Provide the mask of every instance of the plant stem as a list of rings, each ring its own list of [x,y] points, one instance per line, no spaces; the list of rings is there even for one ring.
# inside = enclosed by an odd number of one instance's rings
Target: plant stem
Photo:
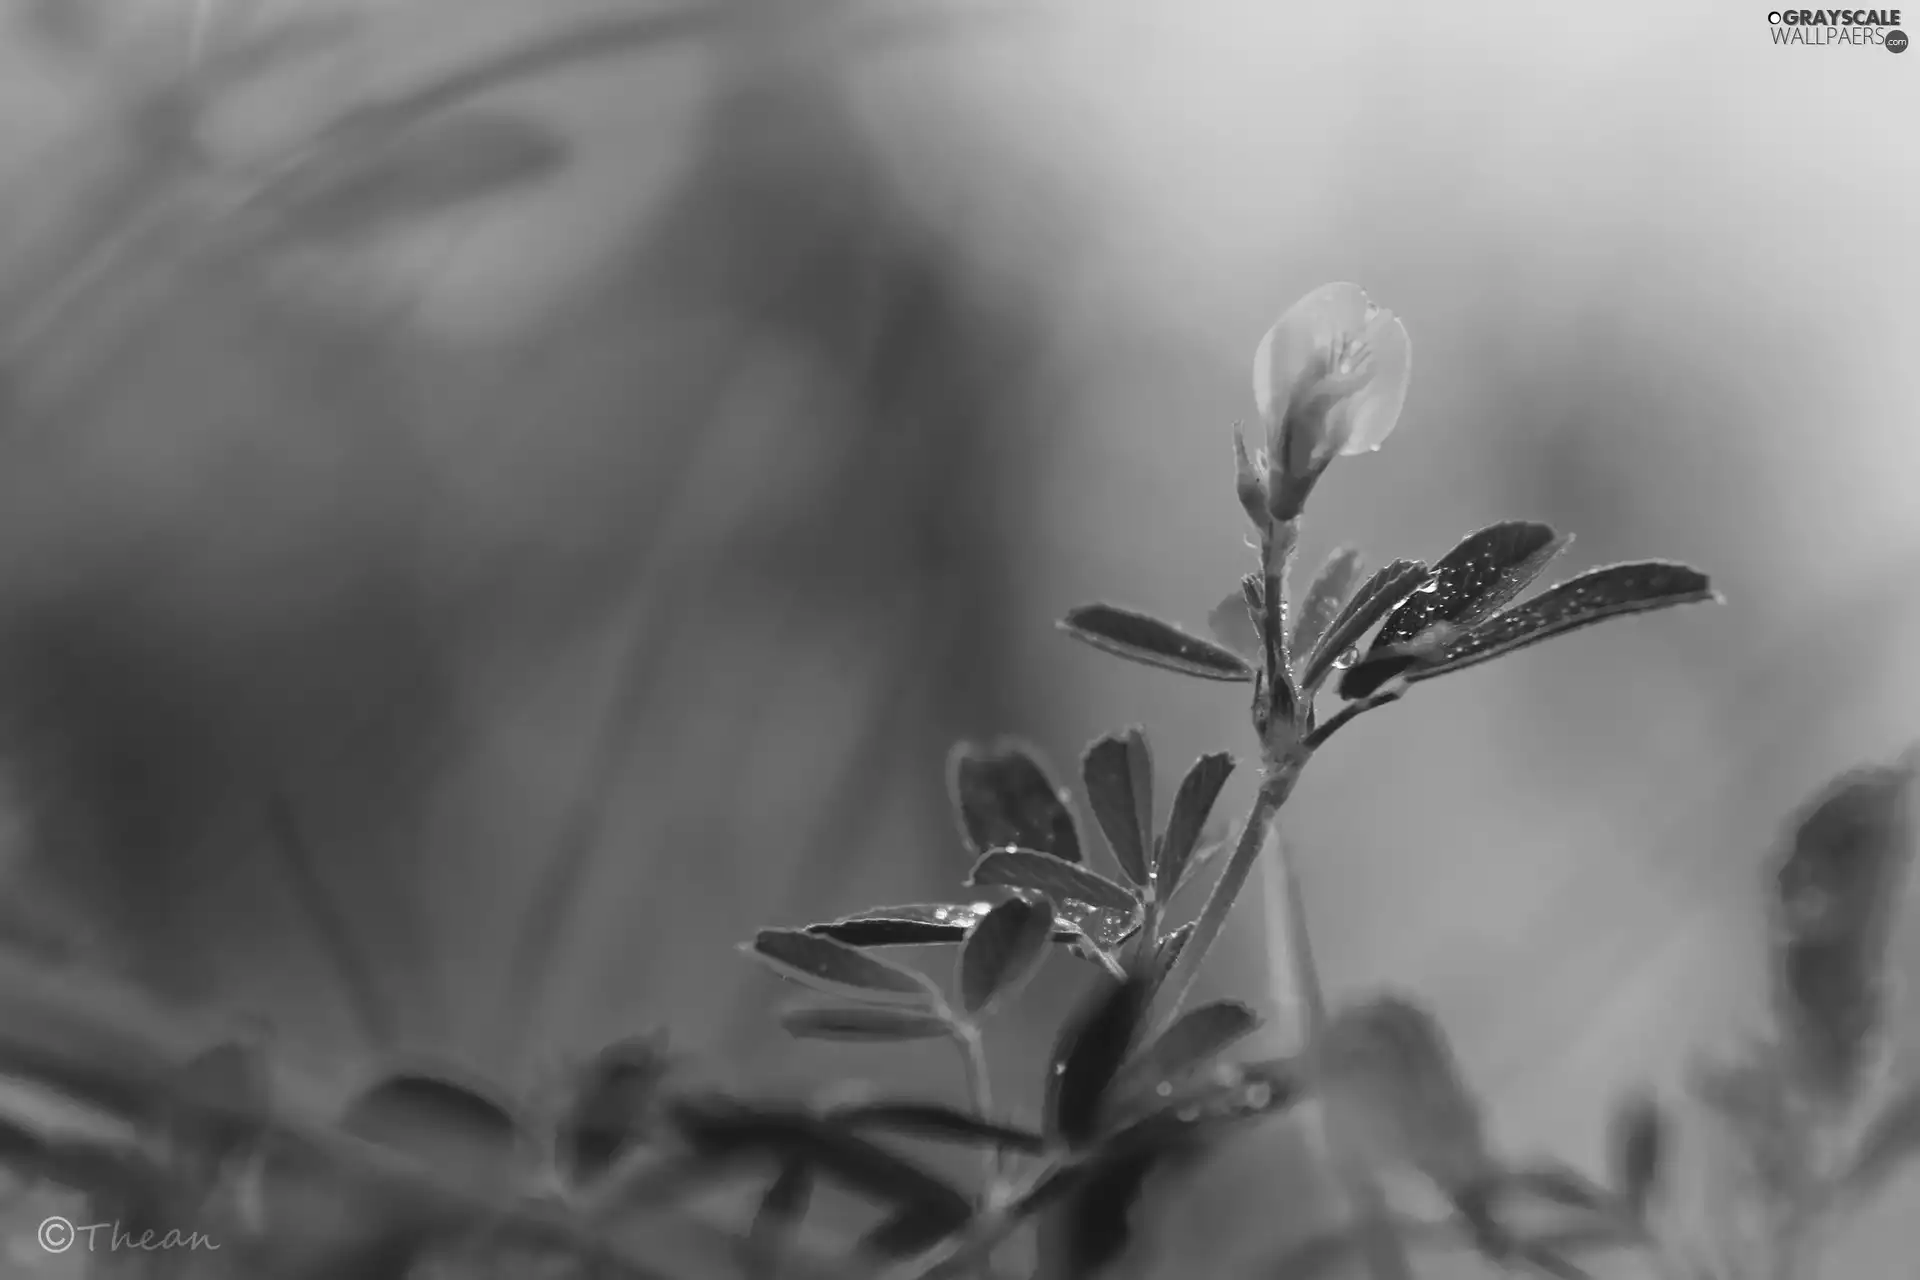
[[[971,1022],[956,1019],[953,1025],[953,1036],[959,1049],[967,1092],[973,1112],[981,1121],[991,1121],[993,1105],[989,1069],[979,1028]],[[984,1155],[985,1169],[989,1184],[983,1197],[989,1203],[997,1193],[1004,1173],[1003,1150],[997,1145],[989,1145]]]
[[[1352,1153],[1335,1126],[1323,1112],[1321,1126],[1330,1161],[1357,1220],[1357,1238],[1363,1260],[1373,1280],[1413,1280],[1410,1259],[1394,1225],[1383,1190]],[[1285,840],[1281,840],[1277,865],[1291,977],[1296,1001],[1304,1016],[1304,1051],[1310,1053],[1321,1041],[1329,1016],[1311,940],[1304,895],[1295,861]]]
[[[1159,1035],[1176,1019],[1210,949],[1215,944],[1234,905],[1246,885],[1270,833],[1273,819],[1293,788],[1299,773],[1299,763],[1292,763],[1271,771],[1257,794],[1237,844],[1208,897],[1164,987],[1170,993],[1147,1038]]]

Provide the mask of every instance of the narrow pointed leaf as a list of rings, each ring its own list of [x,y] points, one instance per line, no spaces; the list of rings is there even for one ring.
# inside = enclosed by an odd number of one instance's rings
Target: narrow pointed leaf
[[[384,137],[369,136],[347,145],[325,148],[297,170],[276,181],[264,199],[284,226],[303,234],[332,239],[360,237],[433,216],[485,199],[536,185],[561,170],[569,162],[569,146],[552,128],[523,115],[493,110],[463,109]]]
[[[805,1163],[817,1177],[829,1177],[878,1204],[935,1214],[957,1225],[972,1213],[969,1199],[940,1176],[852,1131],[843,1123],[790,1106],[747,1103],[719,1097],[676,1099],[670,1108],[671,1121],[692,1150],[707,1161],[734,1162],[746,1157]]]
[[[974,886],[999,886],[1042,893],[1052,900],[1057,907],[1067,902],[1079,902],[1102,910],[1131,915],[1138,910],[1137,898],[1124,887],[1083,867],[1025,849],[1001,849],[989,853],[976,863],[968,884]]]
[[[1843,1185],[1850,1196],[1865,1197],[1880,1191],[1903,1169],[1912,1166],[1920,1155],[1920,1081],[1915,1081],[1901,1090],[1886,1104],[1869,1125],[1843,1178]]]
[[[795,930],[763,929],[743,950],[788,979],[829,993],[861,999],[911,1003],[930,1010],[940,1007],[939,993],[922,974],[820,935]]]
[[[859,1240],[858,1252],[864,1256],[886,1259],[904,1259],[916,1257],[957,1232],[967,1224],[968,1218],[955,1219],[944,1211],[909,1208],[888,1216]]]
[[[782,1166],[776,1178],[763,1195],[750,1230],[749,1243],[751,1280],[778,1280],[782,1254],[793,1239],[806,1213],[813,1190],[813,1175],[805,1161],[793,1160]]]
[[[1668,562],[1649,561],[1612,565],[1578,576],[1461,632],[1447,643],[1416,655],[1413,661],[1385,677],[1371,660],[1348,670],[1340,691],[1343,697],[1362,697],[1395,675],[1411,683],[1469,668],[1537,643],[1611,618],[1718,599],[1707,576],[1688,566]]]
[[[948,773],[950,797],[967,843],[976,857],[998,847],[1016,846],[1040,851],[1074,864],[1082,860],[1079,831],[1063,793],[1034,749],[1014,739],[1003,739],[990,745],[962,742],[950,754]]]
[[[1317,689],[1345,653],[1356,646],[1377,623],[1409,597],[1429,576],[1429,570],[1422,562],[1402,559],[1394,561],[1376,572],[1357,590],[1336,619],[1328,628],[1305,663],[1300,680],[1302,689],[1310,691]]]
[[[1636,1096],[1623,1100],[1615,1109],[1609,1125],[1610,1170],[1614,1192],[1635,1220],[1644,1219],[1661,1174],[1665,1156],[1665,1120],[1658,1103],[1651,1096]]]
[[[1049,899],[1013,897],[998,905],[974,926],[960,952],[958,982],[962,1008],[969,1018],[982,1017],[995,1002],[1018,991],[1032,976],[1043,961],[1053,931],[1054,911]]]
[[[1178,961],[1181,952],[1194,931],[1196,922],[1190,921],[1165,934],[1158,942],[1150,970],[1156,987],[1163,983]]]
[[[1363,567],[1363,557],[1356,548],[1342,547],[1333,552],[1319,570],[1299,606],[1289,651],[1298,663],[1310,655],[1353,596]]]
[[[1203,756],[1187,771],[1174,798],[1164,837],[1159,845],[1151,879],[1162,901],[1171,898],[1190,868],[1192,858],[1221,792],[1235,768],[1235,760],[1224,752]]]
[[[1247,1006],[1237,1001],[1224,1000],[1195,1007],[1182,1015],[1169,1029],[1126,1063],[1113,1084],[1112,1093],[1115,1098],[1128,1098],[1152,1093],[1158,1086],[1175,1084],[1210,1065],[1219,1054],[1258,1028],[1261,1019]]]
[[[1462,540],[1433,566],[1432,589],[1415,592],[1385,620],[1372,646],[1375,652],[1411,640],[1437,622],[1468,628],[1482,621],[1519,596],[1571,541],[1543,523],[1512,521],[1488,526]]]
[[[1242,683],[1253,678],[1253,667],[1234,652],[1184,631],[1170,623],[1112,604],[1093,604],[1074,608],[1059,624],[1063,631],[1098,649],[1134,661],[1204,679]]]
[[[260,1044],[236,1040],[215,1046],[187,1063],[180,1071],[162,1123],[169,1145],[179,1158],[196,1166],[201,1177],[209,1178],[223,1163],[257,1144],[267,1131],[272,1105],[268,1063]]]
[[[1250,610],[1243,589],[1235,588],[1208,615],[1208,628],[1214,639],[1250,664],[1262,662],[1263,644],[1254,612]]]
[[[1101,983],[1064,1027],[1055,1047],[1046,1081],[1044,1110],[1047,1131],[1076,1146],[1094,1137],[1103,1103],[1146,1014],[1153,988],[1145,977],[1131,977],[1123,981],[1108,980]]]
[[[523,1126],[504,1101],[487,1095],[478,1085],[427,1072],[402,1070],[376,1081],[351,1103],[340,1120],[340,1129],[351,1135],[493,1185],[506,1185],[527,1165],[533,1150]]]
[[[867,1005],[857,1006],[793,1006],[780,1014],[781,1026],[797,1039],[863,1042],[899,1042],[951,1036],[954,1030],[953,1024],[941,1014],[914,1009]]]
[[[1082,773],[1089,804],[1123,873],[1135,884],[1144,886],[1148,880],[1148,860],[1155,831],[1153,804],[1154,780],[1151,749],[1142,730],[1136,726],[1121,733],[1100,739],[1090,746],[1084,757]]]
[[[961,944],[972,926],[992,910],[993,902],[929,903],[874,907],[834,920],[809,925],[806,931],[860,948],[920,945]],[[1050,939],[1056,943],[1070,943],[1080,938],[1080,932],[1067,920],[1056,919]]]
[[[573,1096],[557,1127],[554,1150],[561,1174],[574,1186],[583,1186],[603,1174],[628,1152],[647,1141],[655,1133],[664,1086],[672,1067],[664,1035],[655,1034],[626,1038],[602,1048],[579,1072],[573,1086]]]
[[[873,1128],[900,1135],[973,1146],[994,1147],[1035,1155],[1047,1148],[1044,1136],[1032,1131],[994,1123],[941,1104],[902,1102],[871,1102],[834,1110],[831,1115],[837,1122],[864,1130]]]

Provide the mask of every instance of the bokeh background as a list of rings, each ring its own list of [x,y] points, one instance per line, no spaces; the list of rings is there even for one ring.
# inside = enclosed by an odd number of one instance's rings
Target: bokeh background
[[[941,893],[965,871],[940,776],[954,738],[1020,732],[1069,773],[1085,741],[1128,722],[1149,726],[1166,775],[1207,749],[1248,750],[1242,691],[1192,686],[1072,648],[1050,624],[1071,603],[1113,597],[1200,624],[1246,557],[1226,464],[1255,342],[1280,308],[1320,282],[1353,279],[1406,320],[1416,353],[1412,394],[1388,449],[1336,469],[1317,495],[1306,549],[1432,556],[1492,519],[1536,517],[1579,535],[1566,568],[1659,555],[1708,567],[1725,606],[1610,625],[1433,686],[1342,734],[1288,808],[1332,989],[1411,988],[1441,1011],[1508,1147],[1597,1161],[1606,1104],[1633,1084],[1674,1085],[1686,1060],[1752,1021],[1761,987],[1756,872],[1790,809],[1834,772],[1917,739],[1920,398],[1920,163],[1899,130],[1920,117],[1920,63],[1878,48],[1776,48],[1763,9],[1723,3],[1569,6],[921,0],[906,23],[866,7],[762,0],[752,20],[517,80],[476,100],[563,139],[565,161],[540,183],[412,216],[303,222],[245,235],[224,194],[330,119],[598,9],[573,1],[9,0],[0,51],[0,637],[10,897],[26,923],[177,1002],[261,1010],[322,1069],[350,1077],[381,1052],[450,1055],[516,1085],[612,1036],[656,1025],[755,1084],[791,1088],[844,1073],[959,1087],[938,1052],[794,1050],[765,1019],[780,993],[733,950],[756,927]],[[1324,1212],[1285,1131],[1249,1137],[1157,1208],[1143,1273],[1234,1274]],[[168,88],[243,31],[337,16],[313,51],[184,105]],[[1276,1049],[1291,1033],[1256,901],[1247,901],[1210,982],[1267,1005]],[[1057,964],[995,1049],[1009,1072],[1031,1057],[1080,976]],[[1893,1277],[1914,1233],[1895,1200],[1826,1274]],[[556,860],[575,868],[551,937],[525,932]]]

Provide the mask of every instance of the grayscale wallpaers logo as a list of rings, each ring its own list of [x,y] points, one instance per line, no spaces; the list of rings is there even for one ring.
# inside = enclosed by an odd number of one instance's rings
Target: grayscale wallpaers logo
[[[1901,10],[1804,10],[1771,11],[1767,16],[1775,45],[1831,46],[1882,46],[1894,54],[1905,52],[1909,38],[1900,28]]]

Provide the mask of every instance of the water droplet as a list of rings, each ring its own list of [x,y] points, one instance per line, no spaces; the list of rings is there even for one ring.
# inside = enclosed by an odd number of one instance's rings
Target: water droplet
[[[945,922],[949,920],[952,914],[951,910],[946,907],[939,907],[934,910],[933,915],[936,921]]]
[[[1440,582],[1436,577],[1425,580],[1415,590],[1417,594],[1429,594],[1439,591]]]
[[[1256,1110],[1265,1110],[1270,1104],[1272,1100],[1272,1088],[1264,1082],[1256,1082],[1247,1089],[1245,1097],[1248,1106]]]
[[[1197,1122],[1200,1117],[1200,1108],[1196,1106],[1188,1106],[1178,1110],[1175,1117],[1179,1122],[1189,1124]]]
[[[1344,670],[1350,668],[1360,660],[1360,651],[1356,645],[1346,649],[1334,658],[1332,665],[1336,670]]]
[[[985,902],[976,902],[971,905],[970,909],[973,914],[977,916],[983,916],[989,913],[992,908],[992,904]]]
[[[1171,1097],[1173,1090],[1171,1082],[1163,1081],[1155,1086],[1155,1094],[1159,1097],[1164,1098]]]

